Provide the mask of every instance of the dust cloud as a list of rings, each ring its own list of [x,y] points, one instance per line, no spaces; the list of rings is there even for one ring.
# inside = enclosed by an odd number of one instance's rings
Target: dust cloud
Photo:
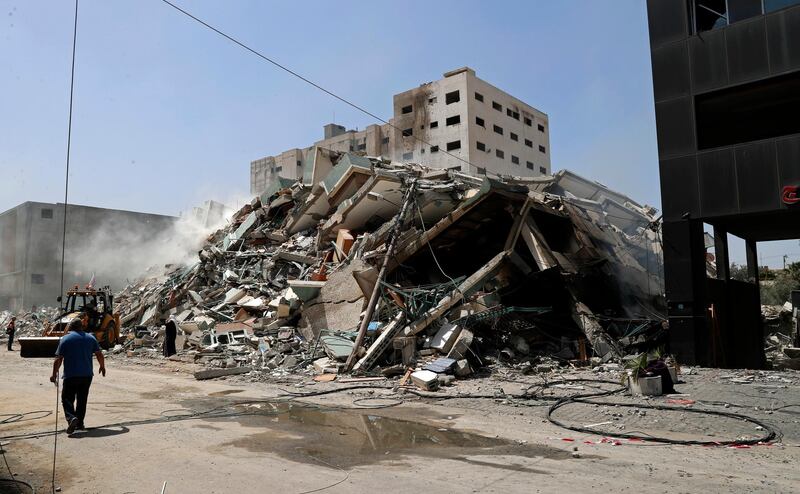
[[[160,276],[169,265],[189,265],[197,261],[197,254],[207,237],[225,225],[233,212],[225,208],[214,214],[186,214],[176,219],[155,216],[150,221],[144,222],[135,217],[123,215],[109,215],[93,226],[90,232],[78,232],[68,227],[67,264],[69,274],[74,276],[75,280],[64,280],[69,284],[86,285],[94,273],[96,287],[109,285],[115,293],[132,282],[145,276]]]

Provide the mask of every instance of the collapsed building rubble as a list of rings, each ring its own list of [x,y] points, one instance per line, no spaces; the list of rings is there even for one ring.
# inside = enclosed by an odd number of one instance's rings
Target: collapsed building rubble
[[[13,313],[9,311],[0,311],[0,327],[5,328],[13,315],[17,318],[15,322],[16,325],[15,338],[34,336],[40,336],[42,329],[42,325],[46,321],[55,319],[60,313],[59,308],[47,307],[35,307],[30,311]],[[0,332],[1,337],[6,337],[5,332]]]
[[[798,315],[791,302],[787,302],[781,306],[762,305],[762,312],[766,336],[765,341],[765,351],[770,367],[778,370],[789,369],[800,370],[800,324],[798,324]]]
[[[209,368],[245,368],[277,375],[293,373],[328,374],[351,371],[357,374],[397,375],[429,389],[442,381],[413,370],[463,377],[493,362],[523,363],[534,368],[544,356],[561,362],[611,359],[644,346],[658,344],[665,330],[659,223],[655,210],[567,171],[536,178],[470,176],[455,170],[431,170],[422,166],[318,149],[307,176],[295,183],[280,179],[233,216],[229,225],[209,236],[194,265],[168,267],[162,274],[149,276],[127,287],[115,299],[128,339],[125,348],[129,355],[156,353],[160,325],[172,318],[181,331],[176,359],[200,362]]]

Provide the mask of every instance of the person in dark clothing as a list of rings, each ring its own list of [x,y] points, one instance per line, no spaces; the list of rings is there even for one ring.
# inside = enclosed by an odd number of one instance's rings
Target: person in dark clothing
[[[166,322],[165,336],[163,344],[163,355],[168,358],[172,355],[176,354],[176,348],[177,326],[174,320],[171,319]]]
[[[84,313],[80,320],[73,321],[68,328],[69,333],[62,337],[58,346],[50,380],[55,384],[61,364],[64,363],[63,384],[61,399],[66,419],[68,423],[67,433],[71,434],[77,429],[85,429],[84,422],[89,391],[93,375],[92,354],[96,357],[100,366],[98,371],[105,377],[104,358],[96,338],[90,333],[84,332],[89,319]]]
[[[14,339],[16,327],[15,325],[16,317],[12,317],[6,328],[6,333],[8,336],[7,350],[10,351],[12,350],[13,339]]]

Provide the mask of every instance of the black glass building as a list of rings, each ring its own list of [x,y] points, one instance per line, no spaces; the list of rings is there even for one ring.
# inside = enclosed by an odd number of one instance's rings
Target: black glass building
[[[800,238],[800,25],[800,0],[648,0],[648,12],[662,198],[665,276],[670,328],[670,349],[682,362],[730,367],[760,367],[765,365],[758,279],[757,242]],[[729,233],[745,240],[750,283],[729,278],[728,238]],[[707,276],[704,223],[713,227],[716,277]]]

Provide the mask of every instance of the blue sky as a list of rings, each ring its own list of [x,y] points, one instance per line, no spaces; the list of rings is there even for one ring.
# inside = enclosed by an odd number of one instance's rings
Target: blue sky
[[[619,190],[640,201],[660,207],[655,127],[645,4],[642,0],[509,1],[505,2],[449,1],[368,2],[347,0],[298,2],[175,0],[182,7],[335,92],[386,118],[391,117],[393,94],[439,78],[445,71],[469,64],[484,79],[549,114],[553,170],[567,168]],[[321,138],[322,126],[333,119],[349,128],[364,128],[372,120],[270,65],[174,11],[159,0],[82,0],[80,4],[74,106],[70,202],[174,215],[210,197],[236,205],[247,197],[250,160],[306,144]],[[62,202],[73,6],[71,1],[0,1],[0,212],[28,200]],[[800,252],[795,243],[763,254]],[[734,249],[733,260],[744,256]]]

